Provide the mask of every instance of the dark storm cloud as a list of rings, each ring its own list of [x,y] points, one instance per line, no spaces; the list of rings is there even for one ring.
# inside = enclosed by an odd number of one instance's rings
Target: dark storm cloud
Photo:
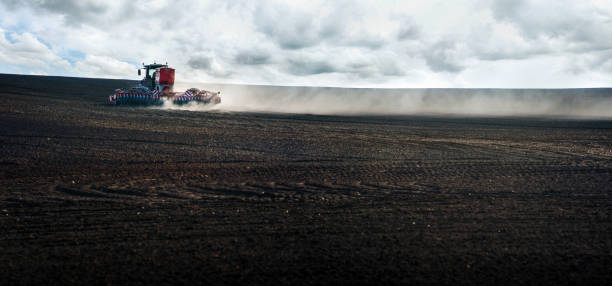
[[[236,55],[234,59],[235,62],[242,65],[261,65],[269,63],[270,57],[267,53],[263,52],[248,51],[244,51]]]
[[[316,61],[294,60],[288,60],[288,72],[291,74],[300,76],[311,75],[328,73],[332,73],[337,70],[329,63],[322,61]]]
[[[187,63],[191,68],[199,70],[203,70],[207,71],[211,70],[212,62],[213,61],[212,57],[204,56],[197,56],[190,58]]]

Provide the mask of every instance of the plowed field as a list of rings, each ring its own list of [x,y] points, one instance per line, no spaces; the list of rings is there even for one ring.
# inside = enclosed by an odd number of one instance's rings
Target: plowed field
[[[612,278],[612,121],[529,118],[466,118],[411,116],[326,116],[286,114],[203,112],[108,106],[105,101],[115,88],[134,84],[127,81],[47,77],[0,75],[0,284],[244,284],[468,284],[484,283],[491,284],[607,284]]]

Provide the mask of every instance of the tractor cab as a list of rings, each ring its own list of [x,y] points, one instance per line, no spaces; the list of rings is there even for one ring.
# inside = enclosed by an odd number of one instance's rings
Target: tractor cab
[[[138,74],[141,75],[141,70],[144,70],[145,76],[141,81],[141,85],[146,88],[152,90],[156,90],[166,95],[173,92],[174,76],[175,71],[173,68],[169,68],[167,64],[149,64],[145,66],[143,62],[143,68],[138,69]]]

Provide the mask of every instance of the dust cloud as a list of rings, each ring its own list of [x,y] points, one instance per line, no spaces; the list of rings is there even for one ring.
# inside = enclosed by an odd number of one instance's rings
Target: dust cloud
[[[601,88],[585,89],[377,89],[355,88],[303,87],[241,85],[188,84],[177,84],[174,91],[180,91],[192,87],[214,91],[221,91],[222,104],[211,106],[194,104],[178,106],[167,104],[163,108],[193,110],[214,110],[232,112],[254,112],[297,113],[331,115],[445,115],[472,116],[533,116],[591,118],[612,118],[612,89]]]

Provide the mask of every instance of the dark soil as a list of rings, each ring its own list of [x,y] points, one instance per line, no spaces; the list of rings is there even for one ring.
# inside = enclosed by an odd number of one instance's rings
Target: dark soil
[[[172,111],[105,105],[106,98],[115,88],[130,86],[132,81],[0,75],[0,284],[268,284],[510,284],[607,284],[612,278],[612,121],[523,118],[465,118],[408,116],[340,116]]]

